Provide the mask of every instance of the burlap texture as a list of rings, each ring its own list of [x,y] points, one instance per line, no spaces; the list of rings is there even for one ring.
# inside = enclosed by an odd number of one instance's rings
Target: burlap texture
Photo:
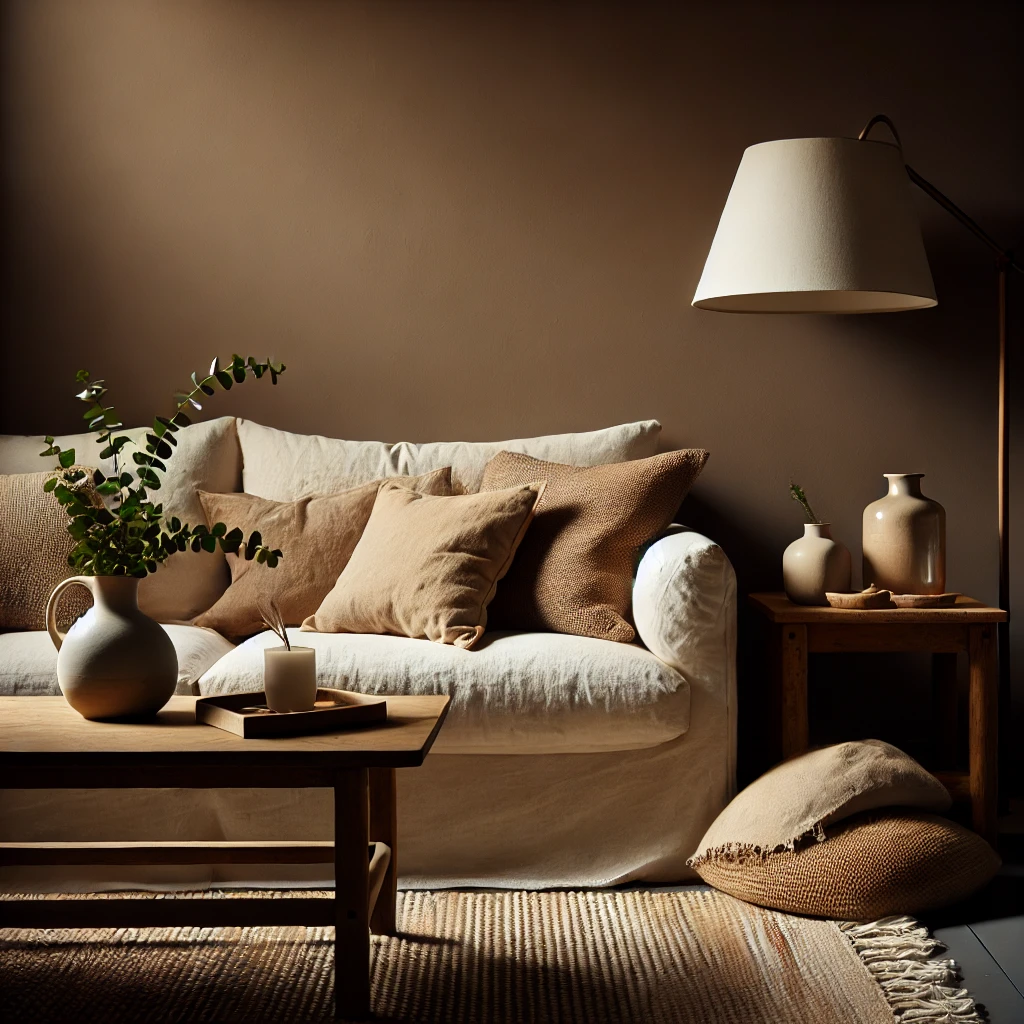
[[[54,475],[54,469],[36,473],[0,475],[0,629],[45,630],[45,607],[55,585],[77,573],[68,565],[67,558],[76,543],[67,532],[69,516],[53,495],[43,491],[43,484]],[[61,598],[57,612],[58,626],[64,631],[92,605],[88,590],[72,586]],[[76,485],[86,503],[96,503],[100,500],[93,487],[94,468],[75,466],[87,472],[86,478]]]
[[[961,901],[990,880],[999,868],[1000,858],[983,839],[963,827],[934,815],[908,809],[863,812],[825,829],[824,841],[809,840],[796,849],[754,858],[733,852],[711,857],[696,866],[703,881],[746,902],[786,912],[849,920],[871,920],[891,915],[916,913]]]
[[[548,483],[533,523],[491,609],[491,622],[496,629],[547,630],[624,642],[636,638],[631,615],[632,580],[640,548],[666,529],[709,456],[705,450],[688,449],[623,463],[584,468],[543,461],[519,453],[501,452],[487,463],[482,486],[484,492],[540,479]]]
[[[942,812],[949,808],[951,800],[945,787],[908,755],[893,746],[877,740],[847,742],[807,752],[778,765],[741,791],[716,818],[699,844],[690,864],[696,868],[704,859],[730,852],[758,855],[794,848],[802,839],[821,834],[822,827],[862,811],[885,807],[902,806]]]
[[[335,494],[307,496],[294,501],[278,502],[243,493],[225,494],[199,492],[208,526],[223,521],[229,528],[240,527],[247,536],[255,530],[261,533],[265,545],[282,550],[283,557],[274,569],[237,555],[226,555],[232,578],[231,585],[212,607],[194,620],[196,625],[212,628],[233,640],[250,636],[265,629],[263,618],[271,600],[276,604],[286,625],[297,626],[316,611],[346,566],[370,517],[381,479]],[[449,466],[420,476],[394,478],[394,484],[427,494],[447,495],[452,492]]]
[[[423,638],[469,649],[481,637],[487,622],[487,607],[510,564],[533,516],[543,484],[532,483],[492,492],[443,497],[420,494],[389,481],[381,486],[368,522],[347,566],[314,615],[304,621],[302,629],[323,632],[373,633]]]

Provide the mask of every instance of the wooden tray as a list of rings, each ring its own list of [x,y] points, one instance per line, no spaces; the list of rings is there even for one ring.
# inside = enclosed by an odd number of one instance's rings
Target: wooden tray
[[[343,730],[387,719],[387,707],[385,698],[329,688],[318,688],[314,708],[310,711],[276,713],[267,709],[265,692],[233,694],[198,699],[196,703],[196,721],[214,726],[244,738],[267,738]]]

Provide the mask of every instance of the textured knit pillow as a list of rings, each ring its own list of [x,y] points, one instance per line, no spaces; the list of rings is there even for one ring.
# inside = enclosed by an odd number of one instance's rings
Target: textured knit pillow
[[[337,494],[305,497],[292,502],[276,502],[245,493],[227,494],[198,493],[209,525],[220,522],[241,528],[246,535],[256,529],[270,547],[282,549],[283,557],[273,570],[237,555],[226,556],[233,580],[229,588],[210,609],[194,619],[196,625],[212,628],[231,638],[244,638],[263,630],[264,609],[273,599],[286,625],[299,625],[317,609],[344,570],[370,516],[381,481],[375,481]],[[418,477],[394,477],[394,484],[425,494],[446,495],[452,493],[449,466]]]
[[[51,493],[44,492],[43,485],[55,472],[48,471],[0,476],[0,628],[38,630],[45,629],[45,608],[51,592],[58,583],[76,573],[66,561],[75,543],[67,531],[69,516]],[[65,629],[91,605],[91,599],[85,588],[73,587],[60,601],[57,618],[60,628]],[[86,477],[74,486],[89,504],[100,500],[93,487],[93,468],[72,467],[85,470]]]
[[[541,479],[548,483],[530,530],[491,610],[491,621],[496,628],[555,631],[630,643],[635,637],[631,613],[632,580],[639,550],[668,526],[709,456],[705,450],[693,449],[667,453],[635,461],[585,468],[545,462],[517,453],[501,452],[487,463],[481,488],[485,491]]]
[[[1000,858],[982,838],[960,826],[935,815],[908,809],[867,811],[825,828],[823,840],[807,842],[796,849],[764,855],[736,853],[703,861],[696,869],[704,882],[745,901],[785,912],[851,920],[871,920],[891,915],[912,914],[954,903],[970,895],[992,878],[1000,866]]]
[[[860,812],[885,807],[902,806],[942,812],[948,809],[952,801],[946,788],[907,754],[877,739],[844,743],[814,750],[781,763],[741,791],[710,826],[689,863],[699,871],[703,861],[728,856],[758,856],[794,849],[802,840],[823,836],[825,826]]]
[[[495,492],[442,497],[423,495],[388,482],[381,486],[367,525],[344,571],[315,614],[303,623],[302,629],[324,632],[376,633],[422,638],[470,649],[483,633],[487,622],[487,607],[511,562],[532,518],[544,484],[530,483]]]

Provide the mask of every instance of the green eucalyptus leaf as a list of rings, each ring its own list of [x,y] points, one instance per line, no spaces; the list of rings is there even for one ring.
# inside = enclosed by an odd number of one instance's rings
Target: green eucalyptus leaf
[[[219,371],[214,375],[218,383],[222,386],[224,390],[230,390],[234,382],[232,375],[226,371]]]
[[[98,485],[96,489],[99,494],[104,495],[114,495],[118,493],[120,489],[119,484],[115,481],[110,480]]]
[[[66,468],[70,467],[75,462],[75,449],[72,448],[61,452],[58,459],[61,467]]]
[[[52,492],[58,483],[58,479],[55,477],[51,477],[43,483],[43,488],[44,492],[48,493]]]

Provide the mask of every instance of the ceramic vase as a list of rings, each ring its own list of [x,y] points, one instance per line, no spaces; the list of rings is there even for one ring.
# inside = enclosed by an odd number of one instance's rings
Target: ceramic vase
[[[137,595],[140,579],[120,576],[77,576],[61,582],[51,594],[46,607],[47,630],[57,650],[57,678],[62,692],[70,705],[87,719],[136,718],[155,714],[173,695],[177,680],[177,656],[171,640],[161,626],[139,610]],[[94,605],[64,634],[56,626],[56,608],[61,592],[73,585],[82,585],[92,592]]]
[[[900,594],[934,595],[945,592],[946,583],[945,560],[945,512],[942,505],[922,495],[920,483],[923,473],[883,474],[889,483],[886,495],[868,505],[863,512],[863,579],[865,588],[871,585]]]
[[[783,553],[783,577],[786,594],[792,602],[805,605],[827,605],[826,592],[843,592],[851,590],[851,555],[847,548],[832,538],[829,524],[804,524],[804,535],[790,544]]]
[[[288,647],[267,648],[264,653],[264,688],[267,704],[271,710],[281,713],[311,710],[315,704],[317,687],[315,649],[306,647]]]

